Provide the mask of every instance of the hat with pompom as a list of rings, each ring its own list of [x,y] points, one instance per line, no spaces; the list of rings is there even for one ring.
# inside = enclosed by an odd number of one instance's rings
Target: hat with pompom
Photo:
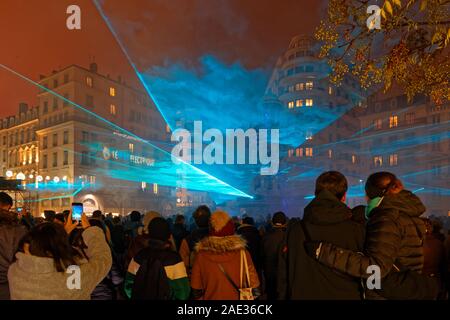
[[[212,236],[221,237],[230,236],[235,234],[235,227],[234,223],[231,218],[226,212],[222,211],[216,211],[211,215],[210,220],[210,235]]]

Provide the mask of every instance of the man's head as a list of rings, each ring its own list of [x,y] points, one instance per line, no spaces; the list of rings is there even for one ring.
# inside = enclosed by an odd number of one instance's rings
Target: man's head
[[[209,220],[211,216],[211,212],[208,206],[204,205],[202,205],[197,208],[193,214],[194,219],[196,224],[199,228],[207,228],[209,225]]]
[[[149,223],[148,228],[148,234],[149,238],[162,241],[164,242],[168,241],[171,235],[169,223],[163,218],[159,217],[156,217]]]
[[[273,216],[272,220],[272,224],[275,226],[285,226],[287,222],[287,220],[286,216],[283,212],[279,211],[281,212],[276,212]]]
[[[335,171],[329,171],[323,173],[318,177],[316,181],[315,194],[316,196],[320,194],[323,190],[327,190],[339,199],[340,201],[345,202],[346,198],[346,193],[348,188],[348,184],[346,179],[344,175],[339,172]]]
[[[185,223],[185,218],[184,216],[180,214],[181,215],[177,215],[175,219],[175,224],[179,224],[184,225]]]
[[[92,218],[96,219],[103,220],[103,215],[101,210],[95,210],[92,214]]]
[[[253,218],[248,216],[246,217],[242,220],[243,224],[251,225],[254,226],[255,224],[255,222]]]
[[[53,222],[56,216],[56,212],[52,210],[45,210],[44,213],[45,221],[49,222]]]
[[[367,180],[365,186],[366,195],[368,199],[373,199],[377,197],[383,197],[386,195],[391,195],[399,193],[403,189],[403,185],[401,181],[393,174],[389,172],[377,172],[370,175]]]
[[[8,194],[4,192],[0,192],[0,209],[2,209],[8,211],[12,208],[13,204],[13,200]]]
[[[133,222],[139,222],[141,219],[141,213],[137,211],[132,211],[129,216],[130,216],[130,220]]]

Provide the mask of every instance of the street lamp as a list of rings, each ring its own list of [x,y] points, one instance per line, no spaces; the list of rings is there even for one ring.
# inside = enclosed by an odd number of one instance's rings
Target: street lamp
[[[45,179],[46,181],[50,181],[51,180],[50,176],[46,176]]]
[[[43,177],[40,175],[36,177],[36,178],[38,182],[42,182],[43,181]]]
[[[7,170],[9,171],[6,171],[6,177],[9,178],[13,177],[13,172],[11,170]]]
[[[24,175],[21,171],[19,174],[17,174],[16,178],[19,180],[25,180],[26,179],[25,174]]]
[[[56,176],[56,178],[55,176],[53,180],[55,183],[59,183],[60,182],[60,178]]]

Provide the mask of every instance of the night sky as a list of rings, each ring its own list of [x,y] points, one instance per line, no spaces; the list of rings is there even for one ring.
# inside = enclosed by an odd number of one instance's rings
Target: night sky
[[[196,67],[200,56],[211,54],[227,62],[239,61],[247,68],[271,68],[279,54],[285,50],[291,38],[298,33],[313,34],[324,8],[319,0],[175,0],[103,0],[102,6],[139,69],[146,70],[152,67],[179,62]],[[114,79],[120,74],[129,83],[139,85],[136,77],[110,32],[90,0],[1,0],[0,5],[0,62],[34,80],[38,80],[40,74],[48,75],[52,71],[74,63],[87,67],[95,58],[101,74],[110,74]],[[18,102],[25,102],[36,105],[36,88],[0,68],[0,117],[17,113]],[[71,31],[66,28],[66,8],[72,4],[80,5],[82,12],[82,31]]]

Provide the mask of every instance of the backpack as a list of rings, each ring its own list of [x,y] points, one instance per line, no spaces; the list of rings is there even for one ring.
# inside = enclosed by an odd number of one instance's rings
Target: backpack
[[[156,254],[151,254],[141,265],[135,277],[131,298],[133,300],[171,300],[171,292],[168,279],[163,265],[161,261],[161,257]]]

